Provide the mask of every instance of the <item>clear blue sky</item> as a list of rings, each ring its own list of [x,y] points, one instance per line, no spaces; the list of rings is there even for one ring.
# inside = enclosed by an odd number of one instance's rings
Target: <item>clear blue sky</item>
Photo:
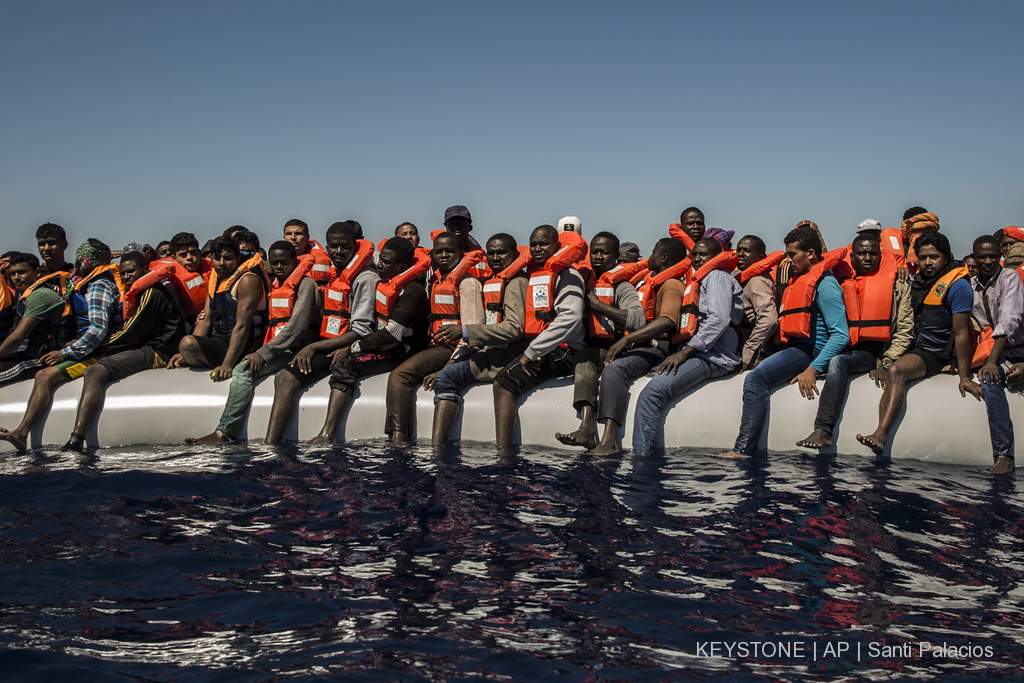
[[[355,217],[375,239],[409,219],[425,232],[440,226],[445,206],[459,202],[470,207],[480,236],[506,230],[525,240],[533,226],[579,215],[586,235],[609,229],[647,250],[689,204],[703,207],[710,225],[763,236],[773,249],[799,219],[819,223],[829,246],[844,244],[863,217],[898,226],[904,208],[919,203],[936,212],[957,253],[966,252],[974,236],[1024,222],[1024,51],[1020,48],[1024,3],[712,2],[703,3],[159,2],[6,2],[0,27],[0,73],[4,105],[0,110],[0,212],[6,249],[34,249],[33,229],[46,220],[66,226],[73,247],[89,235],[118,247],[130,240],[156,242],[181,230],[194,231],[202,242],[235,222],[249,226],[268,244],[291,216],[305,219],[319,238],[332,221]]]

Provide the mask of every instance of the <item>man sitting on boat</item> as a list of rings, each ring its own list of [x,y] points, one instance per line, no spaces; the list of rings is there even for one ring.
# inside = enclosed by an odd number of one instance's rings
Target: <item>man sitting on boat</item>
[[[410,241],[400,237],[392,237],[386,241],[380,251],[377,267],[379,281],[376,286],[375,295],[376,330],[351,344],[333,352],[333,362],[330,379],[330,393],[325,421],[320,433],[308,443],[313,444],[334,443],[344,412],[351,401],[360,377],[390,372],[411,356],[428,347],[428,320],[429,306],[426,291],[418,279],[429,269],[430,261],[426,255],[415,250]]]
[[[589,449],[596,446],[594,417],[598,404],[599,381],[608,349],[626,333],[636,332],[647,323],[643,305],[629,279],[641,269],[638,264],[618,264],[619,252],[619,239],[609,231],[596,234],[590,244],[590,277],[586,280],[587,296],[585,318],[586,347],[574,355],[574,388],[573,407],[581,416],[580,426],[575,432],[554,435],[562,444],[580,446]]]
[[[301,348],[292,361],[275,375],[275,390],[265,443],[275,444],[280,442],[291,419],[298,393],[303,388],[314,384],[331,373],[332,355],[373,333],[376,285],[379,281],[373,262],[374,247],[372,242],[357,238],[357,228],[349,222],[336,222],[329,227],[326,235],[325,248],[332,264],[322,299],[322,314],[318,340]]]
[[[767,416],[768,403],[771,390],[785,383],[798,383],[801,395],[812,401],[817,393],[816,377],[825,372],[831,359],[848,345],[849,335],[842,289],[830,269],[845,257],[845,248],[821,254],[823,246],[817,230],[808,225],[801,225],[788,233],[784,240],[792,274],[783,293],[780,311],[780,337],[785,346],[745,375],[741,424],[733,450],[720,455],[733,458],[749,457],[757,452]]]
[[[584,347],[583,304],[585,292],[583,278],[572,265],[583,255],[586,245],[582,238],[574,232],[559,233],[553,225],[541,225],[534,229],[530,238],[530,252],[534,262],[530,269],[527,287],[524,335],[530,342],[521,356],[507,365],[498,373],[493,386],[495,406],[496,442],[499,452],[506,452],[510,448],[517,415],[516,398],[546,380],[573,374],[573,355]]]
[[[778,326],[776,287],[770,271],[785,257],[784,252],[778,251],[766,256],[766,246],[763,240],[753,235],[747,235],[740,239],[736,248],[738,272],[735,277],[743,289],[744,318],[738,330],[742,345],[740,371],[746,371],[755,368],[761,360],[769,355],[774,346],[772,340]]]
[[[885,390],[881,399],[879,421],[875,431],[867,435],[857,434],[857,440],[878,455],[883,453],[892,428],[905,405],[907,382],[934,376],[951,363],[953,349],[956,357],[955,366],[960,378],[958,389],[963,397],[968,391],[981,400],[983,390],[971,380],[970,316],[975,301],[966,268],[957,266],[953,258],[948,240],[941,232],[928,232],[917,238],[914,248],[917,272],[911,284],[911,300],[915,322],[914,339],[909,350],[887,370],[878,368],[875,381],[882,381]]]
[[[61,281],[60,274],[52,274],[41,280],[39,260],[33,254],[15,253],[7,258],[6,279],[14,289],[15,296],[11,297],[5,286],[0,296],[10,299],[13,310],[13,329],[4,337],[0,338],[0,385],[33,377],[43,365],[39,358],[48,346],[57,347],[77,336],[74,317],[68,320],[72,334],[67,339],[60,334],[65,305],[60,294]]]
[[[852,244],[851,262],[854,273],[841,284],[844,291],[851,344],[847,349],[833,357],[828,366],[826,379],[820,395],[814,429],[808,437],[795,443],[800,447],[820,449],[833,445],[832,434],[847,393],[851,374],[887,370],[907,351],[913,338],[913,314],[910,297],[910,283],[898,281],[898,261],[890,252],[882,250],[878,238],[871,232],[861,232]],[[885,376],[882,372],[872,372],[876,381],[881,387]]]
[[[269,301],[268,323],[262,346],[246,356],[233,368],[228,395],[219,423],[215,431],[203,437],[186,439],[188,443],[224,443],[239,436],[254,395],[255,379],[275,373],[287,365],[308,337],[310,330],[319,319],[318,287],[310,276],[315,260],[310,256],[297,256],[293,243],[281,240],[273,243],[268,250],[268,270],[272,280]]]
[[[142,371],[165,366],[169,359],[175,352],[185,331],[184,315],[163,282],[154,278],[143,291],[135,290],[135,302],[133,314],[125,320],[123,327],[95,350],[101,358],[84,372],[82,393],[73,430],[64,450],[80,450],[84,448],[86,433],[103,401],[106,382],[115,382]],[[122,255],[118,271],[123,285],[126,290],[148,273],[149,263],[145,256],[136,250]]]
[[[993,452],[994,467],[989,471],[995,475],[1014,472],[1014,431],[1005,390],[1007,372],[1013,364],[1024,361],[1024,286],[1014,270],[1000,266],[1000,242],[995,236],[980,236],[973,243],[973,253],[978,271],[977,276],[970,279],[974,294],[972,315],[982,329],[981,342],[975,356],[975,363],[982,362],[978,374],[986,409]],[[1016,384],[1014,390],[1020,390],[1020,385]]]
[[[486,244],[487,264],[493,275],[483,283],[484,324],[447,324],[433,333],[433,339],[454,342],[462,340],[473,350],[467,357],[455,358],[436,374],[425,378],[424,387],[435,392],[431,443],[434,449],[442,449],[446,443],[459,410],[459,401],[464,390],[475,381],[491,383],[499,371],[522,354],[528,344],[523,338],[527,281],[525,267],[533,262],[528,249],[519,247],[511,235],[500,233],[491,237]]]
[[[213,240],[211,261],[212,271],[208,282],[203,316],[197,323],[192,334],[182,337],[178,350],[167,365],[168,370],[178,367],[212,367],[211,378],[217,381],[229,380],[235,366],[243,356],[253,352],[261,345],[265,331],[267,300],[270,286],[261,257],[257,254],[243,260],[238,244],[230,237],[221,236]]]
[[[12,432],[0,427],[0,439],[8,441],[19,450],[25,449],[32,427],[50,404],[52,390],[58,385],[82,376],[87,368],[98,360],[94,355],[97,348],[112,332],[120,329],[122,324],[120,279],[115,265],[111,265],[111,249],[98,239],[91,238],[77,248],[74,270],[61,290],[64,303],[72,307],[76,295],[84,298],[87,308],[88,326],[73,342],[43,355],[40,360],[46,366],[35,375],[32,391],[21,423]]]

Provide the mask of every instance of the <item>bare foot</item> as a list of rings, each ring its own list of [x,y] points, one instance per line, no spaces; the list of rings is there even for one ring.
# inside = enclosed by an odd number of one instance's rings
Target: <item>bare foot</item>
[[[219,430],[215,430],[214,432],[205,436],[197,438],[193,437],[185,439],[185,443],[194,444],[214,444],[225,443],[231,441],[230,437]]]
[[[751,456],[733,451],[723,452],[724,453],[713,454],[712,457],[715,457],[729,459],[743,459],[748,458]]]
[[[336,439],[333,436],[321,433],[315,437],[306,442],[308,446],[309,445],[323,445],[332,444],[336,443]]]
[[[1000,456],[992,469],[988,470],[988,473],[995,474],[1010,474],[1014,472],[1015,468],[1015,464],[1013,459],[1006,456]]]
[[[881,437],[876,433],[875,433],[864,436],[858,433],[856,436],[857,440],[863,445],[871,449],[875,455],[879,455],[883,454],[887,437]]]
[[[27,439],[17,431],[12,432],[0,427],[0,440],[8,441],[10,443],[19,451],[27,449]]]
[[[555,437],[562,444],[582,447],[588,449],[592,449],[596,447],[597,443],[594,430],[582,426],[574,432],[565,434],[556,432]]]
[[[823,429],[816,429],[807,437],[800,441],[796,442],[796,446],[807,448],[819,449],[831,446],[832,442],[831,435]]]
[[[607,456],[622,452],[615,442],[610,443],[601,443],[596,445],[583,453],[583,455],[598,456]]]

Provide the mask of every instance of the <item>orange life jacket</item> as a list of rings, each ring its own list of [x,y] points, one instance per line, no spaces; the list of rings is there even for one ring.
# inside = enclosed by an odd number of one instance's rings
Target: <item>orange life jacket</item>
[[[518,257],[506,268],[485,281],[483,285],[483,297],[485,320],[485,324],[496,324],[502,322],[504,310],[504,294],[508,283],[522,272],[533,261],[527,246],[518,246]]]
[[[811,307],[817,285],[829,270],[842,261],[846,254],[846,250],[841,248],[826,252],[818,263],[801,275],[792,275],[783,295],[779,313],[779,333],[783,343],[793,338],[809,338],[811,333]]]
[[[648,274],[643,283],[638,289],[638,295],[644,308],[645,316],[648,322],[653,321],[656,315],[656,299],[658,290],[668,279],[683,279],[691,267],[691,260],[688,256],[676,264],[654,275]]]
[[[199,260],[199,270],[193,274],[172,258],[158,259],[150,264],[151,271],[163,264],[171,264],[174,269],[174,277],[180,282],[192,303],[195,312],[203,311],[207,294],[208,283],[213,269],[210,260],[204,258]]]
[[[630,278],[630,282],[634,287],[638,287],[645,279],[649,272],[648,266],[649,260],[645,258],[638,261],[637,264],[639,267],[638,271]]]
[[[475,264],[471,269],[471,274],[478,279],[485,280],[493,275],[486,261],[486,251],[472,235],[467,235],[467,240],[470,247],[464,252],[467,254],[477,251],[482,252],[481,260]],[[432,242],[441,234],[447,230],[443,228],[432,231],[430,235]]]
[[[324,290],[320,336],[325,339],[336,337],[347,332],[350,326],[350,302],[351,282],[366,266],[372,258],[374,251],[374,244],[367,240],[356,240],[356,252],[350,261],[340,272],[333,266],[329,271],[329,280]]]
[[[268,321],[264,344],[274,339],[281,329],[290,321],[297,295],[298,288],[303,278],[309,276],[315,263],[314,257],[310,255],[298,256],[298,265],[291,275],[283,282],[279,284],[275,278],[268,300]],[[298,340],[295,346],[300,345]]]
[[[461,302],[459,286],[463,278],[470,274],[483,256],[483,252],[475,250],[464,254],[462,260],[442,279],[440,272],[436,271],[431,275],[430,290],[430,309],[431,333],[435,332],[445,325],[460,322]]]
[[[177,303],[184,318],[192,320],[196,317],[197,313],[190,295],[184,284],[176,277],[176,270],[173,264],[162,262],[153,262],[147,274],[137,279],[122,295],[121,300],[124,320],[129,320],[135,313],[140,295],[155,284],[164,280],[168,280],[168,286],[175,290]]]
[[[669,235],[674,238],[679,239],[685,243],[689,253],[694,248],[695,242],[683,228],[681,224],[677,223],[672,223],[669,228]]]
[[[594,292],[601,302],[610,306],[614,305],[616,286],[623,281],[627,281],[643,269],[639,263],[626,263],[617,265],[604,273],[596,280],[591,276],[587,281],[587,289]],[[588,308],[586,314],[585,321],[587,332],[590,337],[601,339],[614,339],[616,336],[613,323],[604,316]]]
[[[897,273],[897,260],[889,250],[882,250],[879,266],[873,273],[865,276],[851,276],[841,283],[844,293],[851,346],[863,341],[889,342],[891,338],[891,320],[893,296]]]
[[[377,284],[375,307],[378,329],[383,328],[388,322],[402,290],[410,282],[424,275],[430,267],[431,261],[428,250],[417,248],[414,254],[414,260],[410,268],[387,281],[382,281]]]
[[[880,246],[883,252],[888,252],[893,255],[896,259],[897,268],[902,267],[906,267],[906,257],[903,246],[903,236],[901,228],[888,228],[882,230],[880,234]]]
[[[1003,234],[1019,241],[1024,241],[1024,228],[1013,226],[1008,226],[1003,229]],[[1015,269],[1017,273],[1024,282],[1024,264]]]
[[[329,273],[332,263],[326,250],[317,240],[310,239],[308,245],[308,255],[313,257],[314,263],[310,272],[310,276],[321,288],[329,281]]]
[[[578,261],[585,248],[585,242],[581,236],[573,232],[564,232],[559,234],[560,249],[548,259],[542,268],[537,269],[534,263],[528,282],[524,328],[524,337],[534,337],[540,334],[554,318],[554,291],[556,279],[561,272]]]
[[[737,281],[743,286],[752,278],[756,276],[770,273],[786,256],[785,252],[781,251],[774,251],[759,261],[753,264],[743,271],[739,272],[736,276]]]
[[[736,267],[737,259],[736,253],[730,250],[721,252],[707,262],[700,268],[688,276],[683,297],[678,331],[671,339],[672,343],[676,343],[690,339],[696,333],[700,318],[705,316],[699,311],[699,294],[701,281],[711,272],[715,270],[720,270],[731,274]]]

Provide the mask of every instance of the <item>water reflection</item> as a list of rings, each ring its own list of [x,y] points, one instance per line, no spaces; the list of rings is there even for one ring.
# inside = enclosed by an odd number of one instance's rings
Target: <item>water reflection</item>
[[[248,681],[345,673],[353,680],[452,680],[497,677],[523,682],[568,677],[596,680],[664,679],[680,668],[697,681],[738,674],[805,680],[866,677],[1014,676],[1024,669],[1022,496],[1014,479],[994,480],[970,469],[921,463],[891,463],[791,453],[746,462],[722,461],[689,449],[648,459],[596,460],[547,449],[525,449],[500,462],[483,443],[440,452],[357,444],[334,449],[285,446],[102,449],[79,456],[41,449],[0,461],[0,612],[6,669],[31,680],[43,680],[46,665],[91,672],[97,677],[156,677],[170,668],[197,680],[218,680],[220,667],[235,667]],[[832,656],[703,656],[702,644],[752,641],[832,649]],[[985,657],[869,656],[868,648],[914,646],[923,641],[993,647]]]

